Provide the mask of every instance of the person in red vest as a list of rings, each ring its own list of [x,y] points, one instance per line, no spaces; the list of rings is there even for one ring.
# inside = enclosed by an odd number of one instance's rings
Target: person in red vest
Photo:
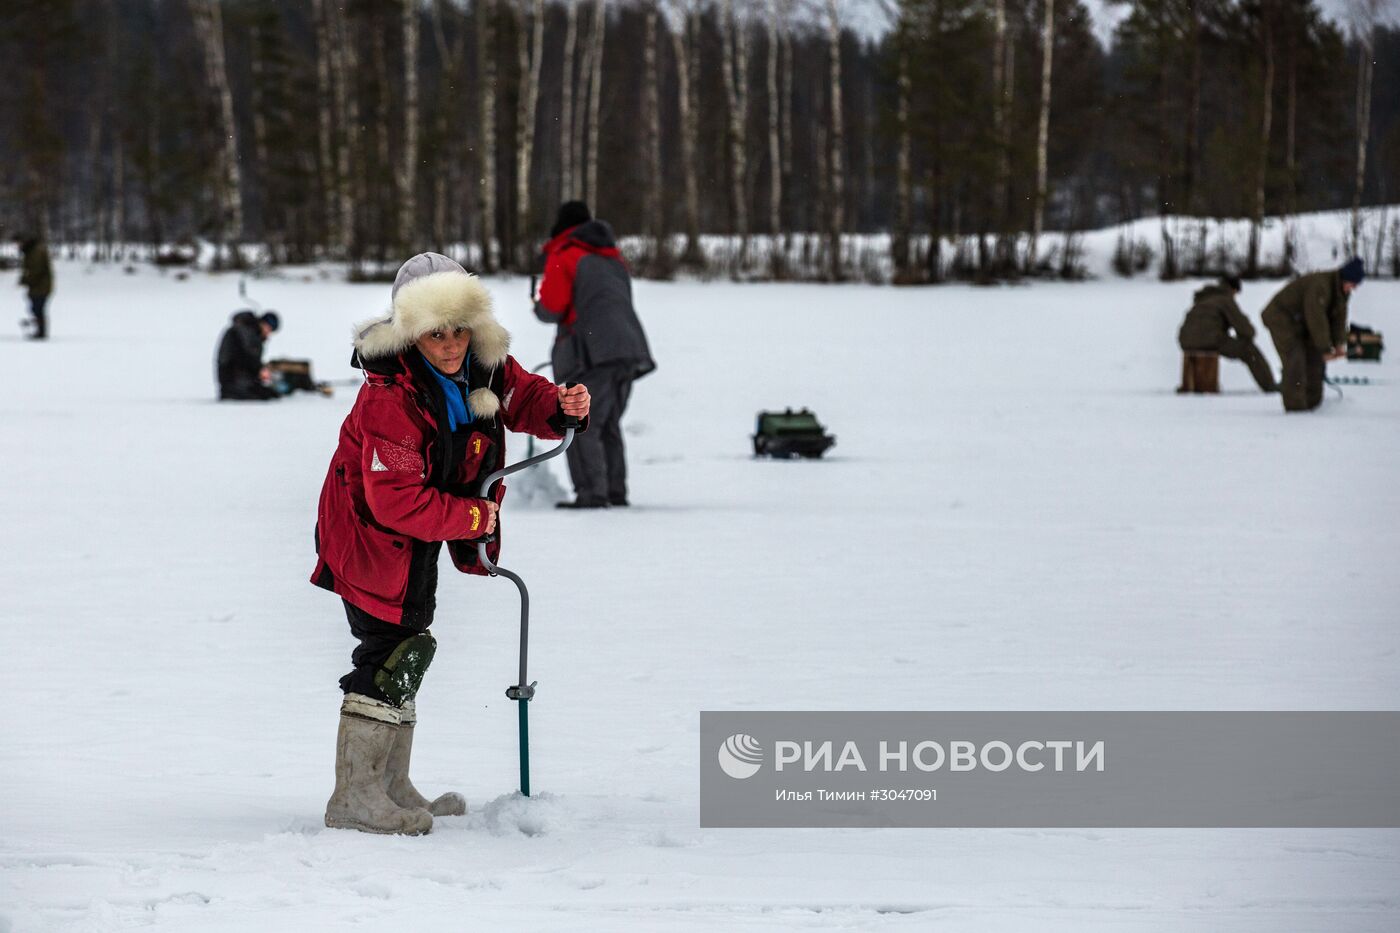
[[[311,582],[340,596],[355,639],[351,671],[339,680],[343,695],[336,755],[335,788],[326,808],[325,825],[377,833],[419,834],[430,831],[434,816],[463,814],[467,805],[460,794],[449,793],[430,800],[419,794],[409,777],[417,692],[437,647],[429,630],[436,607],[437,567],[444,543],[458,571],[485,575],[476,551],[481,537],[495,534],[487,552],[496,560],[500,550],[499,507],[505,488],[499,483],[482,499],[479,483],[504,464],[506,429],[552,440],[563,436],[565,416],[588,418],[590,393],[583,384],[566,389],[524,370],[508,353],[509,335],[494,317],[487,288],[448,256],[423,252],[402,265],[393,287],[391,312],[356,327],[354,362],[366,379],[344,424],[320,494],[315,537],[318,559]]]
[[[602,508],[628,505],[627,470],[620,422],[629,401],[633,382],[657,368],[633,304],[630,273],[618,250],[610,225],[593,218],[584,202],[570,201],[561,206],[549,240],[544,247],[544,273],[534,307],[539,320],[558,325],[551,358],[556,382],[583,382],[590,388],[593,429],[576,439],[566,454],[576,499],[558,504],[562,508]]]

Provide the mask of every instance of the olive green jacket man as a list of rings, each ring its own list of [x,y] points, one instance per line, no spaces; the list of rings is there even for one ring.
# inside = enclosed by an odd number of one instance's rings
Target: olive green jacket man
[[[1251,342],[1255,336],[1255,328],[1236,303],[1233,290],[1223,285],[1205,286],[1194,294],[1192,306],[1178,332],[1179,345],[1184,350],[1217,350],[1228,337],[1231,329],[1240,340]]]
[[[20,285],[27,288],[30,298],[46,297],[51,294],[53,286],[53,276],[47,246],[40,242],[24,253]]]
[[[1309,340],[1313,347],[1324,354],[1335,347],[1346,345],[1348,296],[1343,292],[1339,272],[1334,270],[1303,275],[1289,283],[1275,295],[1263,312],[1262,319],[1279,344],[1280,335],[1292,336],[1296,340]]]

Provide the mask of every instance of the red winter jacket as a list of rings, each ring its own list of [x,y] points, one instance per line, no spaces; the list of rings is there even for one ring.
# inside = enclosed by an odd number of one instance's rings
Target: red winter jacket
[[[311,582],[333,591],[369,614],[389,622],[402,623],[411,565],[424,542],[447,542],[455,567],[466,573],[486,574],[477,559],[475,540],[484,534],[487,516],[484,500],[474,497],[482,478],[505,463],[504,428],[552,440],[563,436],[557,389],[548,379],[526,372],[511,356],[491,373],[471,368],[471,384],[487,383],[501,401],[497,418],[479,418],[453,435],[440,422],[440,404],[421,372],[422,363],[411,350],[398,356],[365,363],[366,381],[341,429],[338,447],[331,461],[320,498],[316,534],[318,561]],[[499,552],[500,519],[498,515],[496,541],[487,548],[494,561]],[[499,504],[505,487],[498,483],[492,495]]]

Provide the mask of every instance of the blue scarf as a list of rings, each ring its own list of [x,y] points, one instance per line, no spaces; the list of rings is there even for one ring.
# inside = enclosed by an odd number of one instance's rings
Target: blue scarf
[[[441,373],[423,356],[424,363],[440,385],[446,405],[450,430],[455,432],[459,425],[473,421],[474,417],[470,411],[463,392],[463,384]],[[471,358],[469,351],[463,363],[462,372],[467,373]]]

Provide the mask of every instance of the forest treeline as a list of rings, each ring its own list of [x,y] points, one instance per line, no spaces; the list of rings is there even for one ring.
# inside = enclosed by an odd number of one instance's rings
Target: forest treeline
[[[239,245],[254,244],[278,262],[345,259],[355,274],[373,275],[408,252],[429,247],[462,255],[476,268],[529,270],[561,200],[583,198],[636,245],[630,256],[643,274],[662,277],[683,268],[747,277],[846,279],[860,274],[855,235],[879,232],[892,278],[905,282],[1076,274],[1073,231],[1149,216],[1164,217],[1156,250],[1163,276],[1200,273],[1221,258],[1182,243],[1167,217],[1244,217],[1255,221],[1249,247],[1227,261],[1246,276],[1287,271],[1290,248],[1266,257],[1258,246],[1264,217],[1327,208],[1354,210],[1347,248],[1400,258],[1384,229],[1367,229],[1360,208],[1400,194],[1400,39],[1384,0],[1357,0],[1345,26],[1326,19],[1313,0],[1114,0],[1121,19],[1105,48],[1081,0],[863,0],[640,0],[7,0],[0,12],[0,224],[9,232],[44,230],[52,240],[159,249],[197,238],[217,244],[223,263],[245,261]],[[700,248],[702,234],[726,234],[724,257]],[[1140,266],[1142,244],[1122,245],[1124,272]]]

